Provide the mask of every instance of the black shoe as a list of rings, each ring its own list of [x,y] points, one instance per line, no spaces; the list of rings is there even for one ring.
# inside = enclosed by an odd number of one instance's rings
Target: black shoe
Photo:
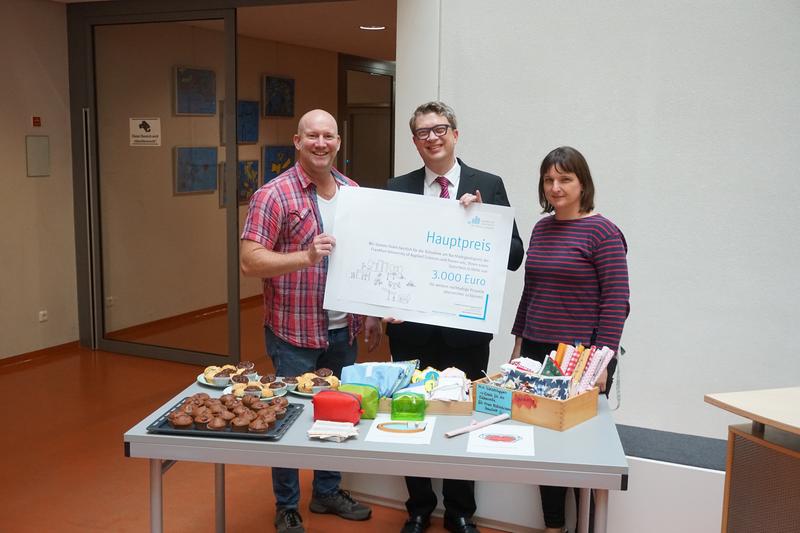
[[[430,524],[430,520],[429,516],[414,515],[409,517],[401,530],[401,533],[422,533],[428,528]]]
[[[324,496],[312,495],[312,499],[309,507],[312,512],[317,513],[324,513],[335,514],[345,519],[361,521],[370,518],[371,514],[371,508],[357,501],[351,497],[349,492],[340,489],[330,495]]]
[[[282,508],[277,511],[274,523],[275,524],[277,533],[304,533],[305,530],[302,524],[302,519],[296,509],[290,508]]]
[[[453,533],[479,533],[479,530],[475,524],[467,517],[457,517],[453,518],[445,516],[444,523],[444,528]]]

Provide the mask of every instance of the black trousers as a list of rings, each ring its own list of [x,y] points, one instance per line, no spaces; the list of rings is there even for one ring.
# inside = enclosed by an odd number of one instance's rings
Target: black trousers
[[[488,364],[489,352],[489,343],[466,347],[454,348],[446,344],[439,330],[434,332],[430,340],[422,347],[407,342],[401,337],[390,337],[390,351],[394,360],[420,359],[420,369],[429,366],[441,370],[453,366],[463,370],[469,379],[480,379]],[[451,518],[464,517],[469,518],[476,512],[476,504],[474,494],[474,481],[443,479],[443,501],[446,516]],[[409,496],[406,502],[407,512],[412,516],[429,516],[437,506],[437,497],[432,487],[430,478],[414,477],[405,477]]]
[[[541,485],[540,491],[544,520],[547,528],[557,528],[565,526],[565,513],[567,488]],[[523,339],[521,349],[521,355],[541,362],[550,352],[557,349],[558,344],[536,342]],[[617,363],[617,359],[613,358],[608,365],[608,376],[605,394],[607,396],[613,382],[613,376]],[[593,499],[590,503],[589,532],[593,532],[593,524],[594,504]],[[575,498],[578,510],[580,507],[579,490],[575,489]]]
[[[474,495],[474,481],[468,480],[461,480],[443,479],[443,502],[445,509],[445,515],[452,518],[463,517],[469,518],[476,512],[476,503]],[[405,481],[409,496],[405,503],[409,516],[428,516],[435,510],[437,503],[437,497],[432,488],[431,478],[413,477],[406,476]]]

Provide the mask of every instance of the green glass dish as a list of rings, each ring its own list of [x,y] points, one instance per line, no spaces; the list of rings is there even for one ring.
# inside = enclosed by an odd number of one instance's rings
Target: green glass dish
[[[421,421],[425,418],[426,401],[423,395],[418,393],[407,392],[405,393],[397,393],[392,396],[391,409],[391,420],[414,421]]]

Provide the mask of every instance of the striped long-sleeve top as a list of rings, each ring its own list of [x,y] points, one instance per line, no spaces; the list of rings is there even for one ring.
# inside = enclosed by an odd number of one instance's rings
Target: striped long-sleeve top
[[[619,228],[603,216],[597,214],[580,219],[559,221],[553,215],[542,219],[534,227],[527,253],[524,288],[511,334],[536,342],[552,343],[580,341],[586,345],[590,340],[594,328],[599,329],[595,344],[617,350],[629,309],[629,288],[626,256],[627,244]]]

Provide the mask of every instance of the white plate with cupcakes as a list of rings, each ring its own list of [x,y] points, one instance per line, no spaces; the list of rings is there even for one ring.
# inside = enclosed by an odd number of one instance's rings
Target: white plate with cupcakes
[[[217,388],[224,388],[239,382],[257,381],[260,378],[256,372],[254,363],[247,361],[242,361],[234,365],[228,364],[221,366],[212,365],[205,368],[203,372],[197,376],[196,380],[200,384]]]
[[[266,386],[257,381],[251,381],[247,383],[235,383],[223,390],[223,394],[232,394],[238,398],[250,395],[265,399],[283,396],[289,391],[282,382],[274,382],[276,386]]]
[[[340,382],[330,369],[322,368],[313,372],[309,372],[297,377],[297,385],[295,389],[290,392],[298,396],[305,397],[311,397],[322,390],[333,389],[337,389]]]

